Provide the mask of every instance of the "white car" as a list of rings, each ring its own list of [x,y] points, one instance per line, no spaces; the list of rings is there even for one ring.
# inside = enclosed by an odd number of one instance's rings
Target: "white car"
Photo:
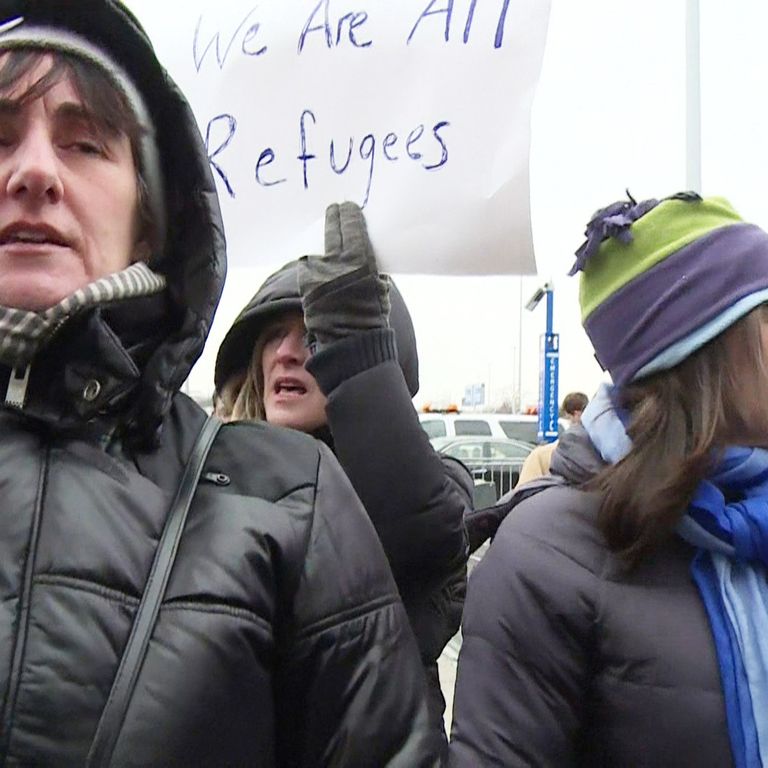
[[[428,412],[419,414],[421,426],[430,438],[476,435],[503,437],[519,440],[534,445],[538,443],[538,417],[534,415],[490,413],[444,413]],[[566,424],[560,420],[560,432],[564,431]]]

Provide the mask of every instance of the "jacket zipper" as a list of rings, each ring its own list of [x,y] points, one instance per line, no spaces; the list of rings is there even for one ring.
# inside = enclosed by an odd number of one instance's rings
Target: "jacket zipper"
[[[31,367],[31,363],[26,365],[23,370],[19,367],[13,368],[9,377],[5,400],[5,404],[23,410],[26,400],[27,389]]]
[[[4,764],[10,744],[11,732],[20,682],[22,664],[25,652],[29,625],[31,596],[37,550],[40,533],[43,503],[46,494],[50,452],[50,447],[46,443],[40,469],[37,493],[27,556],[24,568],[24,576],[17,614],[17,629],[8,684],[7,697],[3,708],[2,721],[2,734],[0,738],[0,752]]]

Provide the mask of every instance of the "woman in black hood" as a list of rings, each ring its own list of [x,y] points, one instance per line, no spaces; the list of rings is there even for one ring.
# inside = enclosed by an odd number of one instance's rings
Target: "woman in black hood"
[[[220,424],[179,391],[206,338],[224,279],[225,252],[217,197],[205,150],[188,105],[158,62],[140,25],[118,1],[0,0],[0,396],[0,591],[0,765],[344,767],[432,766],[423,673],[407,619],[375,531],[330,450],[305,436],[261,424]]]
[[[326,213],[326,254],[291,262],[267,279],[236,320],[220,347],[216,364],[216,389],[224,419],[264,420],[313,434],[331,446],[364,505],[382,541],[419,646],[430,687],[430,715],[436,749],[444,753],[443,701],[437,670],[437,658],[459,626],[465,590],[467,546],[463,517],[471,505],[472,483],[468,472],[459,462],[436,455],[421,427],[411,399],[418,389],[418,362],[413,324],[402,296],[389,278],[380,276],[361,210],[353,203],[331,204]]]

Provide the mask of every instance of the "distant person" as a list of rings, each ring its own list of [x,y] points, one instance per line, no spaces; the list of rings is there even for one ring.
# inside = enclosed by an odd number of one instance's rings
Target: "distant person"
[[[469,583],[454,703],[451,768],[543,766],[761,767],[768,759],[768,371],[768,232],[742,221],[726,200],[682,193],[663,200],[621,201],[597,212],[587,226],[587,241],[577,252],[582,318],[600,362],[613,378],[588,405],[579,424],[563,434],[548,476],[525,486]]]
[[[581,417],[589,402],[588,396],[582,392],[570,392],[563,400],[561,408],[561,415],[569,421],[569,427],[581,423]]]
[[[548,474],[552,455],[559,441],[555,441],[538,445],[526,458],[522,466],[516,487],[534,479]],[[582,414],[589,401],[588,396],[581,392],[570,392],[563,400],[560,411],[560,415],[569,421],[569,427],[580,423]]]
[[[444,703],[437,670],[437,658],[459,626],[465,591],[467,547],[463,516],[471,505],[472,479],[462,463],[434,453],[411,402],[418,389],[418,361],[415,336],[407,307],[395,285],[379,272],[361,209],[351,202],[326,209],[325,256],[310,256],[291,262],[267,279],[235,321],[221,345],[216,362],[216,386],[220,396],[219,413],[229,420],[262,420],[314,435],[332,447],[363,503],[379,535],[415,633],[429,685],[431,729],[435,754],[444,755],[447,745],[443,724]],[[378,690],[381,697],[398,697],[399,682],[395,676]],[[368,725],[386,731],[387,721]]]

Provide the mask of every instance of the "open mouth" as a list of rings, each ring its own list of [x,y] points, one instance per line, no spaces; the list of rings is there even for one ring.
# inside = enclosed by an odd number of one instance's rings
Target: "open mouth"
[[[273,386],[273,390],[276,395],[301,395],[306,394],[307,390],[305,386],[300,381],[296,379],[285,377],[281,377],[276,379]]]
[[[18,244],[49,245],[61,247],[69,247],[69,241],[55,229],[46,225],[32,225],[21,223],[17,223],[5,227],[0,233],[0,245]]]

